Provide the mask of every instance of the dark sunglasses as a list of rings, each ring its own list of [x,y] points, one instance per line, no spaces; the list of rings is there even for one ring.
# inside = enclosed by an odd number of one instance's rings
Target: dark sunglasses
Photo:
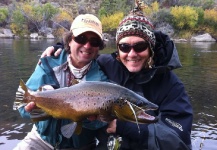
[[[149,47],[149,43],[147,42],[142,41],[137,43],[136,43],[132,45],[126,43],[118,44],[118,48],[123,52],[125,53],[129,53],[131,50],[133,48],[135,52],[139,52],[137,53],[144,51]]]
[[[79,44],[85,45],[88,41],[89,43],[92,47],[97,47],[101,46],[102,42],[102,40],[101,39],[96,37],[92,37],[88,39],[85,35],[80,35],[75,37],[74,36],[74,41],[78,43]]]

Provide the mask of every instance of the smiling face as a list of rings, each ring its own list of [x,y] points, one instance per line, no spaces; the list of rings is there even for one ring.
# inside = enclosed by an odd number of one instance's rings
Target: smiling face
[[[99,49],[99,47],[95,47],[91,46],[89,40],[88,42],[84,44],[80,44],[74,41],[76,40],[72,39],[69,43],[70,50],[71,54],[70,54],[73,66],[77,68],[81,68],[88,64],[91,61],[97,56]],[[98,38],[99,40],[99,36],[92,32],[86,32],[81,35],[83,35],[88,39]]]
[[[138,72],[142,69],[144,68],[147,63],[147,62],[150,57],[150,49],[149,47],[140,52],[136,52],[132,47],[131,49],[128,53],[124,52],[123,52],[119,49],[118,48],[119,56],[121,61],[126,67],[129,71],[130,72]],[[121,44],[125,43],[130,45],[134,45],[139,42],[145,42],[145,40],[144,39],[137,36],[130,36],[122,38],[119,42],[119,44]]]

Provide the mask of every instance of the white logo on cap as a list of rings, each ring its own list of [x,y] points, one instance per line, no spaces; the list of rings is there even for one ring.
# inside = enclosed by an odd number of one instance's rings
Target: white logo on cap
[[[98,26],[99,26],[99,24],[93,20],[87,19],[83,19],[80,21],[82,21],[89,24],[94,24]]]

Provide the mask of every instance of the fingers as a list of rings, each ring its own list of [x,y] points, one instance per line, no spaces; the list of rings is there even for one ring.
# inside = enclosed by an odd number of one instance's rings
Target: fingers
[[[51,56],[52,55],[54,51],[54,47],[52,46],[51,46],[47,48],[46,49],[42,54],[40,58],[46,57],[47,56]],[[42,64],[41,63],[41,60],[39,58],[38,65]]]
[[[52,55],[54,51],[54,47],[52,46],[49,47],[42,53],[41,58],[48,56],[51,56]]]
[[[41,61],[40,58],[37,64],[40,65],[41,63]]]
[[[62,50],[60,47],[54,54],[55,57],[59,56]]]
[[[117,120],[115,118],[113,121],[109,123],[107,130],[106,128],[107,133],[116,133],[116,124]]]
[[[30,112],[35,108],[36,108],[36,106],[34,102],[31,102],[29,103],[24,107],[25,111]]]

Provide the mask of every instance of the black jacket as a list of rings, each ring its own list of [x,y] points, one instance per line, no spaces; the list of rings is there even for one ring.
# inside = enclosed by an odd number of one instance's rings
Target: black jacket
[[[141,130],[139,134],[137,125],[129,122],[117,121],[117,126],[116,133],[123,138],[122,149],[131,149],[168,150],[168,149],[175,150],[180,150],[191,149],[191,140],[190,136],[191,132],[193,114],[191,105],[183,84],[173,72],[172,69],[181,67],[177,51],[174,44],[167,35],[160,32],[155,32],[157,42],[154,51],[154,58],[155,66],[151,69],[143,70],[138,73],[130,73],[122,63],[116,59],[117,53],[115,52],[111,54],[103,54],[99,56],[97,60],[102,69],[108,77],[111,80],[136,92],[142,95],[149,100],[159,106],[158,110],[154,112],[148,112],[159,117],[159,122],[152,124],[143,124],[139,125]]]

